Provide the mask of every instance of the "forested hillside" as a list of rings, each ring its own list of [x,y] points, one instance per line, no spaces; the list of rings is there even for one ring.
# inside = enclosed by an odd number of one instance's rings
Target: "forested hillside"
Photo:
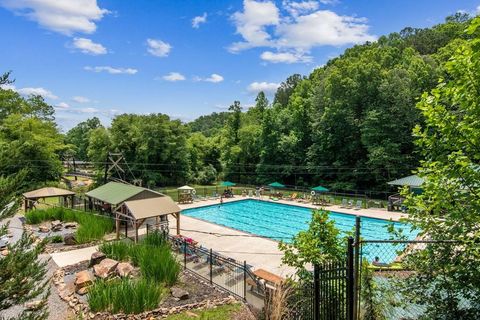
[[[136,177],[141,178],[145,185],[155,186],[189,183],[211,183],[217,178],[253,184],[276,181],[292,185],[325,185],[337,190],[386,190],[386,181],[410,174],[418,165],[420,157],[414,148],[412,130],[415,125],[422,122],[422,116],[416,105],[421,94],[432,89],[445,74],[444,65],[458,45],[466,40],[463,32],[469,20],[466,14],[457,14],[446,19],[445,23],[426,29],[409,28],[381,37],[377,42],[354,46],[306,76],[292,75],[282,83],[271,102],[261,91],[257,96],[255,106],[245,111],[237,100],[230,106],[229,111],[203,116],[187,125],[162,114],[145,115],[123,114],[114,118],[110,128],[103,127],[97,119],[91,119],[76,126],[65,135],[65,144],[57,144],[58,131],[52,121],[50,111],[38,97],[23,99],[10,90],[0,88],[2,152],[2,166],[7,169],[16,165],[21,152],[34,163],[52,161],[48,168],[48,177],[52,179],[58,175],[58,156],[66,150],[75,153],[78,159],[93,161],[102,169],[108,151],[123,152]],[[33,137],[40,140],[32,145],[10,146],[8,142],[15,138],[24,139],[31,130],[52,131],[50,142],[32,133]],[[24,106],[22,110],[4,109],[4,105],[14,105],[17,100]],[[26,125],[30,131],[16,132]],[[29,125],[34,120],[36,126]]]

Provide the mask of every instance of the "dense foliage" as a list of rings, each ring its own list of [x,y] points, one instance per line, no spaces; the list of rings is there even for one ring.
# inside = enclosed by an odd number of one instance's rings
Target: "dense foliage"
[[[8,254],[0,259],[0,314],[4,310],[36,299],[41,302],[32,310],[26,310],[15,316],[15,319],[38,320],[47,318],[47,298],[49,292],[47,288],[49,284],[48,279],[46,281],[46,266],[47,262],[38,260],[38,256],[43,250],[46,243],[42,242],[35,245],[34,240],[29,234],[23,233],[20,239],[16,242],[8,245]],[[18,174],[6,177],[0,174],[0,237],[7,234],[9,223],[3,220],[15,215],[20,203],[20,194],[25,183],[26,171],[20,171]]]
[[[416,127],[415,133],[423,158],[418,174],[425,179],[422,195],[410,195],[409,204],[409,221],[422,231],[429,239],[442,241],[447,240],[456,242],[430,244],[423,250],[416,252],[408,257],[407,264],[416,272],[407,279],[403,290],[408,300],[423,306],[425,310],[424,319],[475,319],[480,317],[480,266],[479,262],[480,252],[480,214],[480,124],[480,30],[480,17],[477,17],[469,27],[467,33],[472,39],[466,41],[457,47],[454,54],[445,65],[445,75],[435,89],[423,95],[418,107],[424,116],[424,125]]]
[[[414,127],[423,122],[423,116],[415,106],[422,93],[434,89],[438,78],[445,75],[443,64],[459,46],[472,36],[462,33],[469,21],[468,15],[458,14],[447,18],[445,23],[424,29],[406,28],[400,32],[381,37],[377,42],[354,46],[305,77],[297,74],[288,77],[279,87],[271,103],[262,91],[257,96],[254,106],[246,110],[236,100],[227,112],[213,113],[185,125],[164,115],[120,115],[115,118],[110,129],[102,128],[94,119],[81,123],[67,134],[67,142],[77,145],[77,157],[97,162],[99,169],[103,167],[108,151],[123,152],[136,178],[141,178],[144,184],[159,186],[188,183],[213,183],[217,178],[252,184],[271,182],[275,180],[292,185],[325,185],[336,190],[385,190],[387,181],[409,174],[418,165],[421,155],[416,151],[411,132]]]

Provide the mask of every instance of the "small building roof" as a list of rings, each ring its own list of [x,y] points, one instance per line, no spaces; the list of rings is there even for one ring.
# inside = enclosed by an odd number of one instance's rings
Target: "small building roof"
[[[178,190],[194,190],[194,188],[187,185],[185,185],[183,186],[178,188]]]
[[[68,196],[75,195],[75,192],[69,191],[71,190],[62,189],[54,187],[45,187],[43,188],[42,188],[24,193],[23,196],[28,199],[32,199],[43,198],[51,197]]]
[[[110,182],[86,193],[87,196],[110,204],[117,205],[144,191],[148,191],[153,193],[157,193],[155,191],[141,187],[122,183],[114,182]],[[158,196],[162,196],[159,192]]]
[[[128,209],[133,218],[137,220],[142,219],[160,216],[175,213],[177,213],[181,211],[180,207],[168,196],[161,197],[128,201],[124,202],[124,204]]]
[[[389,185],[408,186],[412,187],[413,188],[417,188],[421,186],[424,182],[424,179],[416,175],[412,175],[410,176],[409,176],[392,181],[388,182]]]

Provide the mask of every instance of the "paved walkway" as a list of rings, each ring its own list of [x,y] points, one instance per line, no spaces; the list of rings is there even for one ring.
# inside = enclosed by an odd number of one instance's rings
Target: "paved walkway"
[[[83,261],[90,260],[91,254],[99,250],[97,246],[88,247],[74,250],[55,253],[50,254],[52,260],[56,263],[59,268],[75,264]]]

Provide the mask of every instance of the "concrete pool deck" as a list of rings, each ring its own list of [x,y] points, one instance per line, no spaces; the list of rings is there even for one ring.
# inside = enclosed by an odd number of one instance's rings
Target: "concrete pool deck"
[[[287,266],[282,265],[281,261],[283,254],[278,248],[278,242],[270,239],[240,231],[210,222],[182,215],[181,218],[181,234],[197,241],[203,246],[240,261],[246,261],[256,269],[261,268],[282,276],[292,275],[295,270]],[[316,206],[311,204],[285,200],[273,201],[264,196],[263,199],[236,196],[235,198],[224,199],[224,203],[253,199],[303,207],[314,209],[323,208],[327,210],[358,216],[397,221],[406,215],[396,212],[391,212],[380,209],[367,209],[355,210],[333,205],[326,207]],[[189,204],[179,204],[181,210],[186,209],[202,207],[210,205],[217,205],[221,202],[218,200],[207,200],[196,202]],[[174,218],[169,218],[169,223],[172,234],[175,232],[176,222]]]

